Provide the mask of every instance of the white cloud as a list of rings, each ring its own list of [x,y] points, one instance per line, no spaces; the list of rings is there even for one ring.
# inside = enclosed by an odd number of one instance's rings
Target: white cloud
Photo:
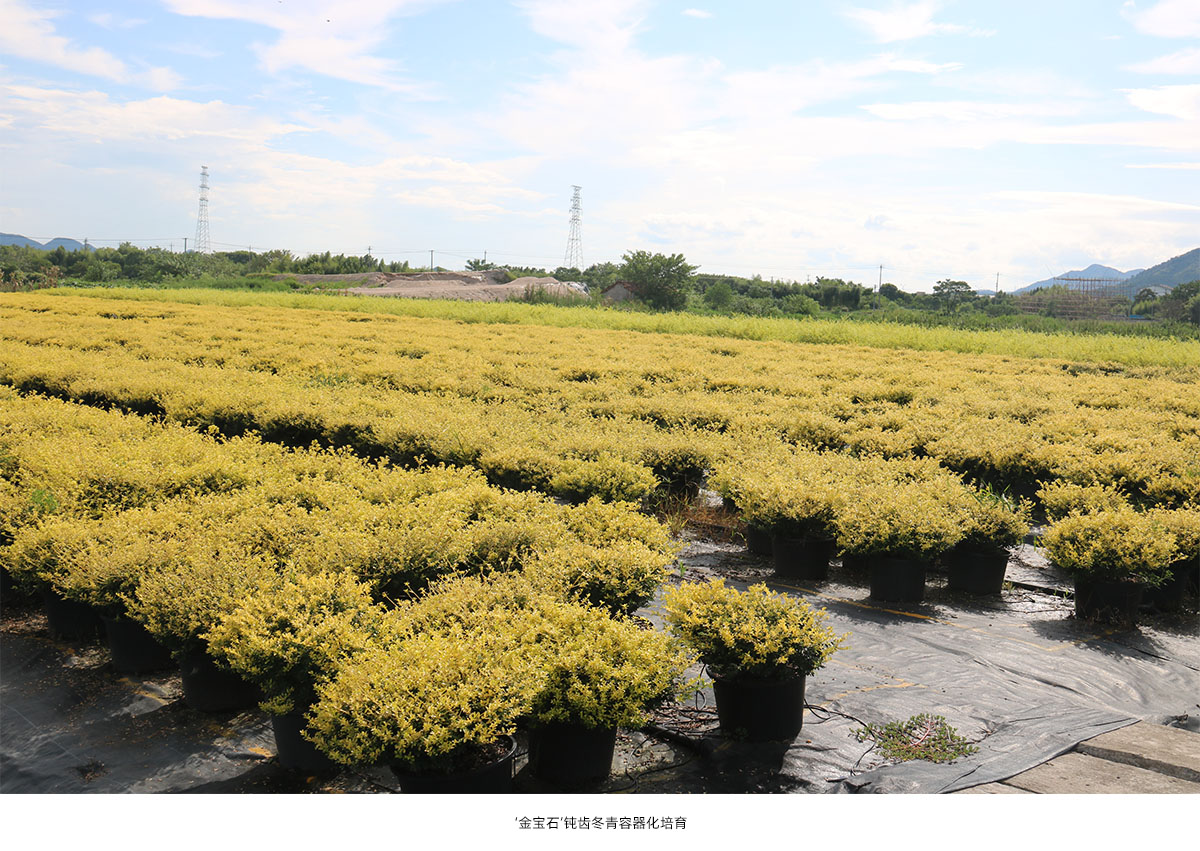
[[[1122,12],[1133,24],[1136,29],[1146,34],[1168,38],[1191,38],[1200,37],[1200,4],[1193,0],[1160,0],[1147,8],[1143,8],[1131,0],[1123,5]]]
[[[1189,170],[1200,170],[1200,162],[1178,162],[1174,163],[1131,164],[1127,164],[1126,168],[1145,169]]]
[[[534,32],[558,42],[597,53],[616,53],[628,49],[643,19],[648,4],[647,0],[609,0],[603,3],[583,2],[576,0],[514,0],[514,5],[526,15]]]
[[[101,13],[96,13],[88,16],[88,20],[97,26],[107,29],[128,29],[138,27],[148,22],[144,19],[130,18],[123,18],[119,19],[111,13],[105,12]]]
[[[1077,106],[1054,102],[1033,102],[1007,103],[968,101],[920,101],[922,102],[865,104],[861,108],[880,118],[891,121],[921,121],[936,120],[956,122],[975,122],[992,119],[1001,119],[1026,116],[1060,116],[1079,111]]]
[[[169,51],[182,55],[191,56],[204,59],[213,59],[218,58],[222,55],[221,51],[203,45],[186,42],[176,42],[163,46]]]
[[[932,19],[944,4],[941,0],[916,0],[916,2],[893,2],[887,10],[881,10],[855,7],[845,10],[845,15],[865,28],[876,41],[883,43],[907,40],[933,35],[960,35],[983,36],[993,35],[993,32],[957,24],[937,22]]]
[[[1200,204],[1192,204],[1170,201],[1163,201],[1135,196],[1094,193],[1031,190],[1003,190],[992,194],[995,198],[1022,201],[1046,209],[1069,209],[1079,212],[1087,210],[1100,211],[1122,211],[1130,213],[1147,212],[1200,212]]]
[[[1154,74],[1195,74],[1200,75],[1200,48],[1185,48],[1185,49],[1147,61],[1125,66],[1129,70],[1139,73]]]
[[[1193,121],[1200,120],[1200,84],[1161,86],[1152,88],[1123,90],[1132,105],[1145,111]]]
[[[699,19],[709,19],[713,17],[713,13],[710,11],[694,8],[689,8],[682,11],[682,15]]]
[[[264,69],[270,73],[299,68],[344,81],[390,89],[418,98],[432,98],[429,88],[406,77],[397,60],[376,54],[386,48],[390,34],[388,24],[395,18],[421,11],[437,3],[450,0],[291,0],[287,3],[246,3],[241,0],[165,0],[167,7],[176,14],[255,23],[278,31],[279,38],[270,45],[254,44]]]
[[[61,134],[70,134],[82,139],[149,143],[209,137],[218,137],[258,146],[275,137],[308,129],[300,125],[284,124],[258,116],[251,109],[216,101],[201,103],[164,96],[125,102],[118,101],[100,91],[70,91],[19,85],[0,85],[0,97],[9,113],[26,125]]]
[[[57,34],[53,21],[59,12],[32,9],[22,0],[0,0],[0,52],[25,59],[52,65],[66,70],[112,80],[116,82],[136,84],[158,91],[169,91],[179,84],[179,77],[168,68],[152,68],[145,72],[134,72],[120,59],[102,48],[81,46]]]

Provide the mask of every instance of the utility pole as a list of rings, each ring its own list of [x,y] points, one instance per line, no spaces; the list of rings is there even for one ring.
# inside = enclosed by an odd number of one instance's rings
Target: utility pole
[[[184,237],[183,240],[184,245],[183,249],[183,253],[186,254],[188,250],[187,245],[188,237]]]
[[[430,270],[431,272],[435,271],[434,260],[434,251],[432,248],[430,251]]]

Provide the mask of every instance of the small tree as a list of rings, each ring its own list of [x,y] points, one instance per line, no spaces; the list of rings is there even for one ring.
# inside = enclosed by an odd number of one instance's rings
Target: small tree
[[[934,294],[947,312],[951,312],[961,303],[974,299],[974,294],[968,282],[945,279],[937,283],[934,287]]]
[[[587,285],[592,292],[600,292],[617,281],[620,276],[620,267],[613,262],[605,262],[594,264],[581,272],[578,279]]]
[[[699,267],[688,264],[682,254],[666,255],[639,250],[624,254],[621,276],[634,284],[639,297],[653,307],[660,309],[679,309],[685,306],[691,285],[691,275]]]
[[[732,289],[728,283],[724,281],[720,281],[708,287],[703,294],[703,301],[711,308],[717,310],[722,310],[728,308],[733,299],[734,294]]]

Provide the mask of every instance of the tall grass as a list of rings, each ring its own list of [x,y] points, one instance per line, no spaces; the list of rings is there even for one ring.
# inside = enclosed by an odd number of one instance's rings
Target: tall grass
[[[1109,362],[1135,366],[1191,367],[1200,365],[1200,341],[1133,337],[1109,334],[1043,333],[1021,329],[981,330],[833,319],[798,319],[702,316],[685,313],[644,313],[608,307],[580,307],[523,304],[518,302],[479,302],[297,293],[207,289],[156,289],[108,288],[93,290],[62,288],[44,291],[55,295],[245,307],[283,307],[435,318],[471,323],[587,328],[731,338],[748,340],[864,346],[874,348],[956,352],[1101,363]],[[4,294],[2,298],[20,298],[22,294]]]

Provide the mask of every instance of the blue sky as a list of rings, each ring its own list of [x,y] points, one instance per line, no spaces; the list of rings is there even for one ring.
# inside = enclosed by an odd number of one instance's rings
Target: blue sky
[[[875,284],[879,277],[915,291],[946,277],[1009,289],[1096,261],[1127,271],[1200,247],[1200,0],[1006,0],[813,0],[801,2],[513,0],[143,0],[121,3],[0,0],[0,232],[176,247],[195,235],[200,165],[211,170],[210,228],[214,247],[372,253],[393,260],[461,267],[470,257],[553,268],[565,257],[571,184],[582,185],[584,264],[616,259],[632,248],[683,254],[706,271],[800,280],[827,274]]]

